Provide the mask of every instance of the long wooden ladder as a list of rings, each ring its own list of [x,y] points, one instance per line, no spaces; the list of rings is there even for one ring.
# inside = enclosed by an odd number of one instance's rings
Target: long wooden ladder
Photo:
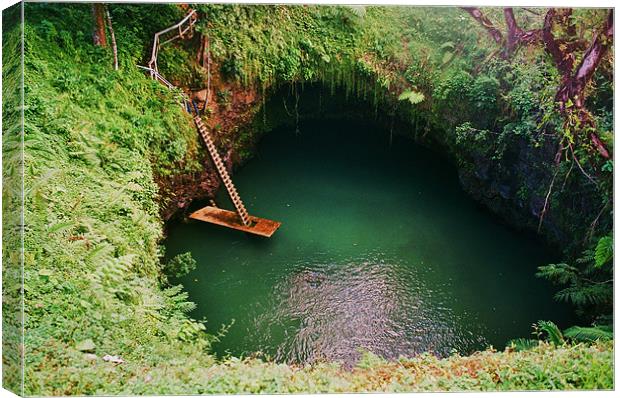
[[[190,218],[230,228],[265,237],[271,237],[280,226],[280,222],[249,215],[234,185],[211,137],[206,127],[199,116],[199,111],[195,108],[195,114],[192,110],[192,101],[187,95],[181,94],[183,108],[193,116],[195,124],[207,148],[209,154],[216,168],[219,177],[223,183],[235,208],[235,212],[219,208],[214,205],[205,207],[190,214]],[[196,11],[190,9],[189,13],[178,23],[155,34],[151,58],[147,67],[139,66],[150,73],[151,77],[172,90],[177,88],[160,74],[157,67],[157,57],[160,46],[179,38],[184,38],[187,32],[191,34],[198,17]],[[160,39],[171,32],[177,33],[174,36],[160,43]],[[210,71],[209,76],[210,83]]]
[[[217,172],[226,189],[231,200],[243,225],[248,226],[251,224],[248,212],[243,203],[231,179],[212,139],[206,127],[199,116],[195,116],[194,121],[202,138],[206,145],[211,158],[216,167]]]

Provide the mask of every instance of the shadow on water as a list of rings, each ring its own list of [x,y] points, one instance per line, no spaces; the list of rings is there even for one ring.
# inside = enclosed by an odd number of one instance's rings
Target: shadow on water
[[[214,348],[218,354],[246,355],[260,351],[280,361],[306,363],[324,359],[353,364],[360,358],[360,350],[368,350],[389,359],[429,351],[441,357],[455,351],[465,354],[491,345],[500,348],[511,338],[530,336],[532,323],[546,318],[566,327],[571,321],[570,309],[552,300],[553,287],[534,276],[537,266],[557,260],[556,255],[534,236],[512,230],[482,209],[461,190],[455,170],[446,160],[397,135],[390,147],[388,134],[379,127],[363,123],[313,121],[300,126],[301,134],[295,134],[295,128],[282,128],[269,133],[259,145],[257,157],[234,176],[235,183],[251,214],[284,222],[272,239],[261,239],[217,226],[196,222],[171,224],[166,244],[169,257],[190,250],[198,263],[197,269],[180,280],[198,306],[192,317],[208,319],[208,329],[214,332],[222,325],[235,321],[224,338]],[[221,192],[217,203],[227,203]]]

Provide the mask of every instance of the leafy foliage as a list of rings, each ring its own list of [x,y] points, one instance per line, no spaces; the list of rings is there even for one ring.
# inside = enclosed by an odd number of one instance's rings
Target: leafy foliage
[[[598,326],[588,327],[572,326],[564,331],[565,337],[569,338],[575,341],[580,342],[607,341],[613,339],[613,332],[610,326]]]
[[[555,294],[556,299],[573,303],[581,314],[611,315],[613,306],[613,270],[609,267],[602,267],[613,259],[613,242],[610,236],[600,238],[594,249],[585,250],[580,258],[575,261],[576,265],[560,264],[549,264],[538,268],[537,276],[545,278],[559,285],[568,285]]]
[[[195,269],[197,265],[196,260],[192,256],[190,252],[179,254],[174,257],[168,261],[166,265],[164,270],[167,275],[171,275],[177,278],[187,274]]]
[[[400,94],[398,98],[399,101],[407,100],[408,101],[412,104],[417,104],[421,103],[424,99],[424,94],[411,90],[407,90]]]
[[[523,351],[533,349],[539,345],[539,340],[535,339],[517,338],[518,339],[513,339],[509,341],[506,345],[507,348],[512,349],[518,351]]]
[[[596,305],[608,303],[610,299],[610,288],[604,284],[582,284],[569,287],[557,292],[555,296],[558,300],[563,301],[571,302],[578,306]]]
[[[534,327],[534,333],[539,336],[546,334],[546,339],[550,342],[555,345],[564,345],[565,341],[563,334],[556,324],[550,321],[544,321],[540,320]]]
[[[613,240],[611,236],[601,237],[596,246],[594,255],[595,263],[595,267],[599,268],[608,263],[613,257]]]
[[[539,321],[533,325],[534,329],[533,334],[540,339],[543,338],[552,344],[557,346],[566,345],[568,340],[574,343],[590,343],[598,341],[608,341],[613,340],[613,330],[611,325],[594,325],[589,327],[577,326],[571,326],[562,332],[555,323],[548,321]],[[539,344],[539,340],[525,339],[516,339],[511,341],[507,344],[507,348],[513,349],[519,351],[532,349]]]
[[[189,319],[186,314],[192,307],[186,296],[162,287],[158,243],[163,236],[154,174],[196,170],[200,167],[197,136],[189,118],[182,112],[174,95],[146,77],[135,67],[152,32],[140,30],[123,18],[131,16],[122,4],[111,7],[120,46],[121,69],[116,73],[112,68],[110,53],[92,45],[89,29],[90,4],[25,4],[28,17],[25,26],[25,118],[24,155],[27,165],[24,171],[25,205],[24,214],[29,226],[24,238],[25,256],[24,283],[26,312],[24,349],[27,353],[25,394],[40,394],[49,390],[66,395],[87,391],[89,382],[79,386],[60,375],[65,371],[93,369],[102,381],[108,377],[103,355],[121,355],[125,361],[154,367],[158,361],[170,362],[174,358],[191,353],[184,345],[190,344],[197,353],[206,354],[211,341],[202,322]],[[162,12],[139,18],[147,26],[160,27]],[[80,349],[85,347],[98,357],[95,365],[85,358]],[[20,135],[3,133],[4,142],[18,139]],[[157,10],[176,10],[163,5]]]

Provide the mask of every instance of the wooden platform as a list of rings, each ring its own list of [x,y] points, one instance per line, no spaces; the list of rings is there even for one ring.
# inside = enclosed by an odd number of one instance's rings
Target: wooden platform
[[[207,206],[193,213],[189,216],[190,218],[223,226],[265,237],[271,237],[276,230],[280,227],[281,223],[276,221],[250,216],[249,217],[251,225],[247,226],[242,223],[239,217],[235,212],[218,208],[217,207]]]

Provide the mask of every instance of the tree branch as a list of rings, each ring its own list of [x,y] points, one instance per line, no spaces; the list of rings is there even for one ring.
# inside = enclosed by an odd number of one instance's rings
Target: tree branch
[[[592,116],[585,107],[585,96],[586,88],[593,76],[595,71],[611,45],[613,34],[613,10],[609,11],[607,19],[601,31],[596,34],[588,48],[585,52],[579,66],[575,69],[575,50],[585,47],[583,40],[577,37],[577,30],[572,16],[573,10],[569,8],[561,9],[550,8],[545,15],[542,29],[524,31],[519,27],[511,7],[504,8],[504,16],[507,29],[506,40],[499,29],[476,7],[461,7],[483,26],[496,43],[504,49],[501,54],[502,58],[508,58],[521,43],[530,44],[542,41],[547,52],[552,58],[555,65],[561,76],[561,83],[555,96],[565,120],[565,128],[568,126],[576,137],[575,127],[586,133],[595,149],[606,159],[610,158],[610,154],[596,133],[595,123]],[[565,38],[556,38],[553,31],[556,22],[564,28]],[[569,124],[576,116],[578,123]]]
[[[502,44],[503,39],[501,31],[495,27],[491,21],[483,14],[481,10],[475,7],[460,7],[466,11],[477,21],[484,27],[494,40],[498,44]]]
[[[585,94],[586,88],[593,76],[595,71],[602,60],[611,44],[613,36],[613,10],[610,10],[604,26],[594,37],[589,47],[586,51],[580,64],[577,68],[573,76],[565,75],[564,81],[557,94],[556,98],[560,103],[561,112],[571,112],[567,108],[567,103],[572,102],[581,127],[588,135],[592,144],[602,157],[609,159],[610,155],[604,144],[600,139],[596,133],[595,123],[592,116],[585,107]]]
[[[512,53],[519,42],[520,38],[523,33],[522,29],[518,26],[514,14],[512,7],[505,7],[504,10],[504,14],[507,27],[507,50],[508,54]]]
[[[555,181],[556,178],[560,170],[560,166],[556,166],[556,170],[551,181],[546,195],[545,198],[544,204],[539,216],[539,222],[537,232],[540,233],[545,215],[548,209],[549,203],[549,201]]]
[[[535,15],[540,16],[541,14],[540,12],[536,11],[533,9],[525,7],[520,7],[524,10]]]
[[[571,87],[571,94],[582,93],[588,83],[591,79],[594,73],[610,46],[613,35],[613,10],[610,10],[605,24],[603,28],[595,37],[590,46],[586,51],[573,79],[574,83]],[[583,106],[583,96],[578,99],[579,103],[578,106]]]
[[[562,75],[565,80],[569,76],[573,69],[574,57],[572,54],[565,52],[560,45],[560,43],[556,40],[552,30],[554,25],[555,20],[557,17],[557,11],[552,8],[546,13],[544,21],[541,36],[547,52],[551,55],[558,70]]]

